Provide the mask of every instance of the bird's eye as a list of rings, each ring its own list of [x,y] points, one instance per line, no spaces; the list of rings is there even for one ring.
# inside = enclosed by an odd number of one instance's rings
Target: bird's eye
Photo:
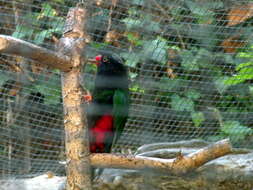
[[[103,62],[108,62],[108,58],[105,56],[103,56]]]

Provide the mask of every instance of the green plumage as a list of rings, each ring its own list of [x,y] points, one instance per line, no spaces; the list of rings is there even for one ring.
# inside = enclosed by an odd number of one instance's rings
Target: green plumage
[[[114,134],[113,144],[118,140],[121,135],[123,131],[123,129],[127,120],[128,115],[129,103],[129,96],[128,91],[124,90],[117,90],[114,92],[113,101],[113,112],[114,124],[115,136]]]

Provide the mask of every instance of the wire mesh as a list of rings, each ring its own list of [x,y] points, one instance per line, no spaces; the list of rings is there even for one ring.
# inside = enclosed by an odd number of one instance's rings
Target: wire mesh
[[[253,94],[252,81],[253,77],[252,48],[252,29],[253,5],[251,1],[217,0],[213,1],[181,0],[130,0],[126,1],[108,0],[95,0],[90,6],[91,13],[88,19],[87,30],[92,39],[86,50],[88,57],[92,57],[101,51],[112,52],[121,56],[129,70],[131,103],[128,120],[122,135],[118,142],[114,145],[112,151],[117,152],[124,150],[134,150],[144,144],[192,139],[198,138],[213,141],[229,137],[236,147],[252,148],[253,134]],[[0,74],[1,78],[0,101],[0,136],[0,169],[2,177],[31,175],[51,170],[62,174],[64,167],[58,162],[64,159],[64,140],[63,111],[62,106],[60,72],[41,67],[39,63],[20,57],[0,54]],[[43,0],[34,0],[12,1],[0,0],[0,33],[22,39],[53,50],[62,34],[65,18],[70,7],[74,6],[79,1],[55,0],[51,1]],[[88,89],[92,89],[96,70],[95,66],[87,65],[82,79]]]

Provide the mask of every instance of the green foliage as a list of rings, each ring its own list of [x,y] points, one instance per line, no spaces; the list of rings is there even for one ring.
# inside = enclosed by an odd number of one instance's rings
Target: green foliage
[[[164,39],[160,37],[156,38],[158,39],[153,40],[149,40],[144,42],[143,47],[143,52],[142,52],[144,56],[149,58],[150,59],[160,63],[165,64],[167,60],[167,41]]]
[[[192,112],[191,114],[192,120],[194,124],[195,127],[200,127],[203,122],[205,121],[205,117],[203,113],[201,112]]]
[[[234,76],[230,77],[225,80],[225,84],[230,85],[234,85],[242,83],[248,80],[249,80],[253,79],[253,56],[252,49],[253,51],[253,46],[252,44],[246,52],[244,51],[238,52],[237,56],[238,58],[242,58],[245,61],[237,65],[235,70],[236,72]]]
[[[37,13],[38,12],[30,12],[28,13],[23,17],[27,20],[29,20],[29,26],[27,23],[27,25],[22,23],[17,25],[15,30],[12,35],[14,37],[22,39],[32,39],[35,44],[42,44],[46,41],[44,40],[49,40],[52,36],[52,35],[56,33],[58,34],[62,32],[63,27],[64,23],[64,19],[60,17],[57,16],[57,11],[49,4],[51,3],[43,3],[42,6],[41,12]],[[43,30],[40,29],[43,28]]]
[[[34,90],[40,92],[45,95],[45,104],[55,104],[59,103],[60,99],[58,98],[61,97],[61,88],[60,84],[51,84],[51,82],[49,86],[49,84],[44,82],[39,82],[41,83],[37,84],[32,88],[29,89],[33,89],[34,87]]]
[[[154,66],[150,68],[150,83],[153,95],[167,101],[166,106],[176,112],[184,112],[190,116],[192,122],[185,123],[181,120],[179,127],[190,126],[197,130],[210,130],[205,128],[210,118],[206,118],[206,112],[211,111],[219,122],[215,126],[219,135],[212,137],[216,139],[230,137],[234,142],[243,140],[248,136],[252,135],[252,126],[242,123],[240,118],[223,118],[223,114],[246,111],[253,112],[253,86],[250,82],[253,78],[253,47],[249,37],[252,33],[252,24],[247,23],[234,27],[229,27],[223,23],[224,18],[220,18],[222,13],[228,8],[224,0],[206,1],[189,0],[185,1],[170,1],[169,6],[163,6],[160,0],[156,2],[164,9],[157,8],[153,3],[147,4],[145,0],[132,0],[126,10],[120,9],[123,13],[119,17],[111,18],[110,9],[99,7],[94,7],[94,12],[88,21],[89,31],[102,39],[92,42],[88,45],[93,49],[100,50],[110,49],[110,45],[102,41],[104,36],[107,32],[107,25],[112,18],[112,29],[121,31],[124,39],[116,51],[125,60],[125,64],[129,67],[129,72],[131,83],[130,91],[142,95],[149,92],[139,82],[140,70],[147,59],[155,62]],[[29,25],[23,24],[17,25],[13,37],[32,40],[37,44],[42,44],[51,38],[54,33],[59,34],[63,28],[64,20],[60,15],[60,10],[54,7],[53,3],[71,4],[71,1],[63,0],[44,1],[41,11],[28,13],[23,17],[29,21]],[[221,44],[226,40],[237,35],[242,39],[249,41],[248,50],[240,48],[230,54],[224,53],[225,48]],[[49,104],[58,101],[54,98],[60,95],[56,86],[50,87],[42,83],[35,85],[35,89],[45,94],[49,94],[53,96],[46,96],[46,103]],[[88,73],[96,73],[96,66],[89,65],[85,68]],[[121,24],[115,26],[115,20]],[[90,79],[87,84],[92,87]],[[175,55],[169,50],[175,50]],[[114,11],[118,11],[117,5]],[[153,77],[154,73],[158,74]]]
[[[194,111],[194,104],[193,100],[189,98],[181,97],[180,96],[175,94],[176,95],[172,95],[171,100],[171,106],[173,110],[182,111],[187,111],[191,112]]]
[[[246,137],[253,134],[253,130],[252,129],[247,127],[240,124],[240,122],[236,121],[225,121],[221,128],[221,136],[225,137],[229,137],[230,138],[232,142],[236,142],[244,140]]]

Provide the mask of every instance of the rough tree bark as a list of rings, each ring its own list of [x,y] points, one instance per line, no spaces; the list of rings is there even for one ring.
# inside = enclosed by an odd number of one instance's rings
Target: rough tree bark
[[[69,72],[62,73],[62,91],[64,107],[65,142],[67,165],[66,171],[67,177],[66,190],[92,190],[90,175],[90,166],[88,129],[84,110],[82,104],[82,97],[83,91],[80,84],[80,76],[83,59],[82,61],[83,50],[87,41],[87,35],[85,32],[85,26],[87,14],[87,9],[78,5],[76,8],[71,8],[68,13],[65,25],[63,37],[60,40],[58,46],[58,51],[62,54],[70,56],[72,68]]]

